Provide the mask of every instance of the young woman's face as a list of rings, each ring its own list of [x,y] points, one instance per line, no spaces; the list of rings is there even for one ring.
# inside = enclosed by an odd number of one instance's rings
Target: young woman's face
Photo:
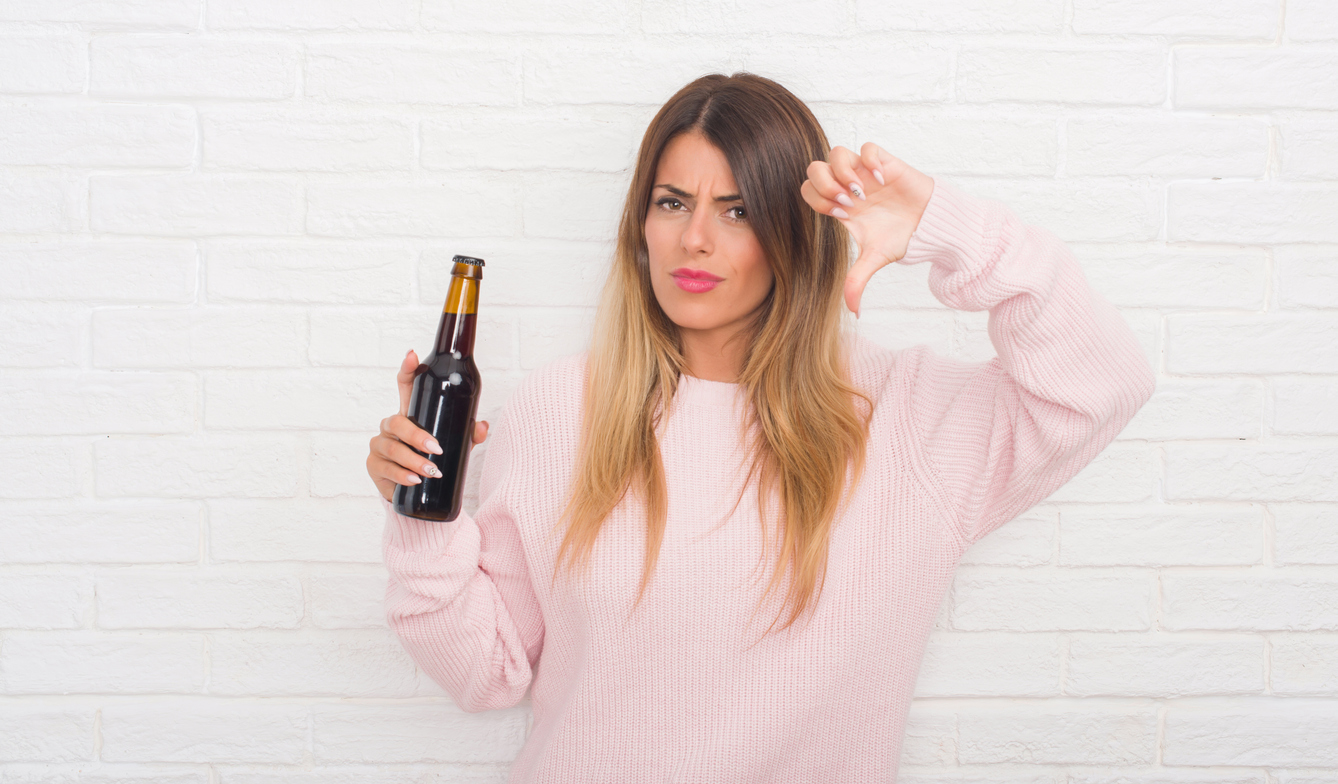
[[[688,132],[673,139],[664,150],[658,163],[645,226],[652,286],[661,308],[682,331],[723,331],[727,336],[743,326],[771,291],[774,276],[748,220],[747,211],[723,153],[697,132]]]

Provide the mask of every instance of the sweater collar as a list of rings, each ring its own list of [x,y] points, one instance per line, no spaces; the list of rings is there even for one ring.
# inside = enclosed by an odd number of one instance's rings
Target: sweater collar
[[[702,379],[686,374],[680,375],[674,401],[687,405],[715,408],[726,410],[743,399],[743,388],[741,384]]]

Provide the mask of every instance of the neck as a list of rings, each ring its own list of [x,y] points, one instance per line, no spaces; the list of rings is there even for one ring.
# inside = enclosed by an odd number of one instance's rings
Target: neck
[[[742,340],[736,339],[738,332],[724,333],[718,330],[702,330],[680,329],[681,340],[688,375],[705,380],[736,383],[741,373],[746,346]]]

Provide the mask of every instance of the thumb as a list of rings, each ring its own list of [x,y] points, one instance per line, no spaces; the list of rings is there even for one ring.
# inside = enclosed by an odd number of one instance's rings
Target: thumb
[[[416,370],[419,363],[416,355],[411,348],[403,359],[397,375],[397,379],[400,402],[399,415],[407,415],[408,407],[411,399],[413,383],[417,375]]]
[[[868,283],[877,271],[889,263],[889,259],[883,255],[866,251],[860,255],[848,272],[844,286],[844,297],[848,308],[859,318],[859,310],[863,292]]]

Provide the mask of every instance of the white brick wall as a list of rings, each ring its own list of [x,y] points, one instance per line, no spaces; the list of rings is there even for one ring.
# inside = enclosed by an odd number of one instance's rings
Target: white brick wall
[[[529,706],[482,714],[463,713],[404,654],[383,620],[379,505],[362,461],[379,419],[396,410],[395,368],[407,347],[427,353],[456,251],[488,258],[478,347],[487,419],[529,370],[583,347],[637,142],[659,103],[701,72],[749,69],[780,80],[809,102],[837,144],[875,140],[922,170],[1004,203],[1067,240],[1096,289],[1122,309],[1159,373],[1158,393],[1111,447],[1066,488],[967,552],[927,652],[903,752],[903,781],[1329,784],[1338,779],[1338,104],[1338,4],[1330,0],[742,0],[445,3],[417,0],[0,0],[0,639],[0,783],[201,784],[500,782],[528,732]],[[967,360],[992,356],[983,313],[951,313],[928,294],[925,267],[885,270],[867,288],[861,330],[892,348],[920,343]],[[477,504],[477,456],[467,509]]]

